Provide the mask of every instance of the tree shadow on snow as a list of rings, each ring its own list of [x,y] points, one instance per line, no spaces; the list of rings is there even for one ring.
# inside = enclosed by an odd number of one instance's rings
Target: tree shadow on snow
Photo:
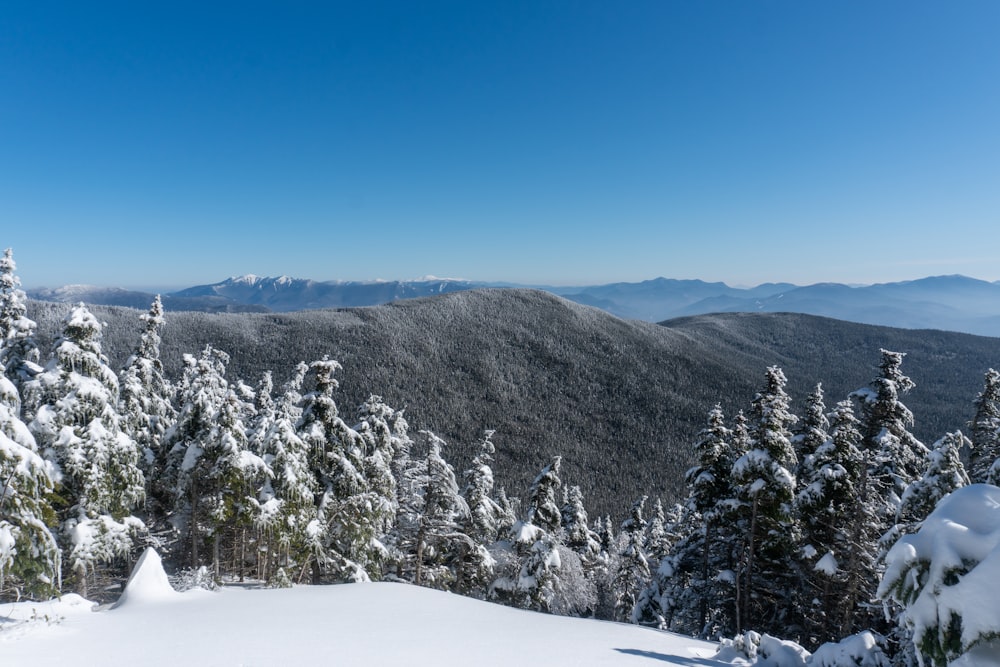
[[[646,650],[615,648],[614,650],[620,653],[630,655],[652,659],[676,665],[696,667],[718,667],[724,664],[716,660],[711,659],[664,654]]]

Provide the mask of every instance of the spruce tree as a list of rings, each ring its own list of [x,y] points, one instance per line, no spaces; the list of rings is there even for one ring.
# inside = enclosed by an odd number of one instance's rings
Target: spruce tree
[[[900,499],[908,484],[920,476],[928,449],[907,428],[913,424],[913,413],[901,402],[900,397],[912,389],[916,384],[900,370],[905,354],[881,349],[880,375],[873,380],[870,387],[861,389],[851,395],[860,402],[863,440],[863,448],[872,452],[871,467],[871,482],[882,498],[883,529],[893,526],[900,504]]]
[[[145,525],[132,513],[145,498],[144,478],[140,468],[140,451],[136,444],[122,429],[118,411],[119,383],[101,349],[102,326],[81,302],[64,318],[62,336],[55,342],[47,368],[30,382],[30,390],[39,400],[35,418],[29,426],[42,452],[63,473],[57,491],[64,503],[57,510],[68,553],[64,563],[73,571],[78,591],[86,596],[88,572],[99,563],[109,563],[130,553],[139,534],[145,531]]]
[[[199,463],[215,427],[217,418],[229,393],[229,385],[225,378],[229,355],[207,344],[198,358],[188,354],[184,355],[185,370],[177,391],[178,417],[164,437],[164,446],[156,468],[162,471],[159,479],[160,485],[170,496],[161,503],[170,508],[170,522],[180,534],[182,542],[188,547],[188,566],[195,568],[202,565],[203,545],[209,525],[207,515],[210,509],[205,504],[205,495],[213,493],[214,489],[204,486],[213,483],[208,478],[215,455]]]
[[[0,363],[5,369],[6,376],[24,397],[25,384],[43,369],[38,365],[40,357],[39,349],[33,340],[37,324],[26,316],[26,295],[20,288],[20,279],[15,275],[16,267],[11,248],[7,248],[0,260]],[[33,405],[30,399],[25,407],[29,408],[24,417],[29,420],[33,415]]]
[[[897,533],[906,534],[915,532],[921,523],[934,509],[940,500],[957,489],[971,483],[961,461],[961,451],[972,443],[959,431],[947,434],[935,443],[926,456],[926,467],[922,476],[910,483],[903,495],[901,501]]]
[[[164,323],[162,303],[157,294],[148,312],[140,317],[144,326],[136,349],[126,362],[120,376],[120,412],[123,418],[123,428],[143,451],[142,464],[147,477],[153,470],[153,464],[160,452],[163,437],[177,415],[171,403],[173,390],[165,376],[160,356],[160,330]]]
[[[385,520],[381,507],[377,504],[364,476],[363,443],[358,433],[348,426],[340,416],[332,393],[339,385],[333,374],[342,367],[338,362],[325,357],[310,364],[309,374],[315,389],[302,397],[302,415],[297,426],[298,435],[307,445],[310,455],[310,466],[317,485],[317,518],[310,529],[313,552],[313,580],[318,583],[325,573],[335,581],[365,581],[380,573],[386,553],[378,538]]]
[[[736,461],[733,470],[739,488],[738,497],[742,504],[741,528],[744,534],[745,550],[742,561],[739,611],[741,628],[769,632],[788,632],[790,623],[794,623],[795,611],[789,603],[794,587],[794,572],[789,569],[787,556],[795,550],[797,528],[792,514],[795,480],[793,473],[796,463],[789,429],[797,418],[788,411],[790,399],[785,391],[786,379],[780,368],[771,366],[767,371],[765,386],[753,400],[750,422],[751,449]]]
[[[471,467],[462,473],[465,484],[462,494],[469,508],[469,517],[465,531],[480,544],[487,546],[496,541],[500,535],[503,511],[498,502],[493,498],[494,486],[494,477],[491,465],[495,449],[492,439],[494,431],[487,429],[479,446],[479,451],[473,459]]]
[[[828,437],[812,451],[803,448],[804,459],[800,468],[801,476],[795,502],[802,531],[803,589],[805,612],[804,642],[811,647],[843,637],[843,620],[854,613],[854,600],[843,595],[849,577],[861,574],[849,572],[850,563],[862,566],[857,549],[871,551],[874,545],[853,544],[852,527],[864,513],[859,507],[863,471],[865,464],[860,448],[861,436],[850,401],[842,401],[833,409]]]
[[[973,483],[997,483],[989,479],[989,473],[994,463],[1000,459],[1000,372],[990,368],[985,372],[984,387],[974,402],[975,414],[970,424],[971,456],[969,471],[969,476]]]
[[[711,637],[735,632],[736,615],[734,590],[737,548],[744,537],[737,531],[737,509],[741,507],[733,481],[732,470],[738,454],[742,455],[748,446],[749,434],[745,417],[739,413],[733,431],[726,428],[721,407],[717,404],[708,414],[706,425],[699,434],[695,447],[699,463],[687,472],[688,496],[685,503],[683,517],[677,517],[685,526],[667,564],[654,574],[654,582],[659,580],[663,592],[665,612],[672,627],[698,636]]]
[[[562,458],[556,455],[551,463],[542,469],[531,485],[525,518],[512,525],[509,541],[510,554],[500,554],[498,565],[499,576],[491,587],[491,595],[508,604],[538,611],[550,611],[555,601],[559,585],[558,579],[561,562],[559,550],[560,540],[557,533],[560,529],[561,513],[556,501],[561,485],[559,474]]]
[[[634,613],[638,601],[650,577],[649,567],[643,548],[644,538],[647,526],[643,516],[644,504],[648,497],[644,496],[633,504],[628,518],[622,523],[621,532],[623,542],[618,568],[615,574],[613,585],[616,592],[615,609],[615,619],[624,622],[637,622],[637,617]]]
[[[19,417],[20,400],[15,386],[4,374],[0,365],[0,599],[17,600],[23,598],[46,599],[60,590],[60,549],[48,525],[56,518],[47,498],[53,489],[54,467],[38,455],[34,438]]]

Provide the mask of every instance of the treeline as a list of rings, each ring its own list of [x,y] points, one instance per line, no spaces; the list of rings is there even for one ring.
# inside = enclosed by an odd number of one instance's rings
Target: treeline
[[[792,639],[812,649],[868,629],[880,633],[882,655],[895,655],[895,664],[916,665],[916,650],[931,664],[945,664],[944,655],[958,656],[968,644],[988,640],[993,629],[962,635],[963,618],[942,618],[937,632],[923,633],[920,646],[914,646],[911,623],[901,613],[900,601],[911,602],[924,581],[882,581],[885,555],[901,536],[914,533],[943,497],[968,483],[1000,483],[1000,373],[992,369],[986,372],[984,387],[974,402],[975,416],[968,426],[969,438],[959,431],[946,434],[929,449],[909,431],[914,416],[900,399],[915,385],[900,369],[905,354],[882,350],[878,376],[868,385],[828,408],[820,385],[809,395],[804,416],[792,415],[783,370],[771,366],[747,413],[739,412],[728,424],[719,405],[712,409],[696,444],[698,463],[687,474],[689,494],[672,531],[679,536],[637,600],[632,621],[707,638],[745,636],[748,630]],[[976,563],[962,563],[952,576],[973,567]]]

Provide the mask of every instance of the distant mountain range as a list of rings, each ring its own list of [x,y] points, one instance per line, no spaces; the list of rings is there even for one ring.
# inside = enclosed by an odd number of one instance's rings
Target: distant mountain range
[[[937,329],[1000,337],[1000,282],[989,282],[956,275],[931,277],[918,280],[861,286],[828,283],[800,286],[784,283],[769,283],[750,288],[734,288],[723,283],[659,278],[649,281],[578,287],[532,286],[576,302],[598,308],[622,318],[658,322],[677,317],[720,312],[786,312],[819,315],[853,322],[916,329]],[[282,276],[275,278],[249,275],[162,295],[166,310],[218,312],[287,312],[312,309],[372,306],[401,300],[488,287],[518,287],[514,285],[443,279],[372,282],[337,281],[323,282]],[[149,293],[120,289],[75,285],[52,289],[27,290],[30,297],[41,301],[76,302],[146,308],[154,296]]]

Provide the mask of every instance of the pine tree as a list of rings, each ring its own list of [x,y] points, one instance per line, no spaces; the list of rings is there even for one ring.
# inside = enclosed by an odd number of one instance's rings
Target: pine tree
[[[861,417],[864,448],[873,453],[871,476],[871,482],[883,500],[883,528],[887,529],[893,524],[900,505],[901,495],[909,484],[919,477],[928,449],[908,431],[908,427],[913,424],[913,413],[900,401],[900,397],[915,386],[914,382],[902,373],[900,369],[905,354],[881,349],[880,375],[872,381],[870,387],[859,390],[851,395],[861,402]]]
[[[62,337],[56,341],[47,368],[30,382],[30,390],[39,400],[36,416],[29,426],[43,454],[61,470],[62,480],[57,490],[64,501],[58,513],[69,554],[63,562],[73,570],[79,591],[86,596],[88,569],[128,555],[145,525],[131,513],[143,502],[145,494],[144,478],[139,466],[140,452],[136,444],[122,429],[118,411],[119,383],[101,350],[101,325],[82,303],[73,308],[63,321]]]
[[[140,316],[144,326],[137,348],[127,361],[120,375],[120,392],[119,409],[123,419],[123,428],[142,450],[143,456],[141,460],[144,472],[147,476],[153,471],[153,464],[160,452],[163,437],[177,415],[171,403],[173,390],[165,376],[160,358],[160,330],[164,323],[162,303],[158,294],[147,313]]]
[[[793,574],[788,566],[787,555],[794,551],[797,528],[793,519],[792,508],[795,480],[793,473],[796,463],[789,428],[797,420],[788,410],[790,400],[784,389],[787,380],[779,367],[769,367],[764,388],[753,400],[750,423],[751,449],[737,460],[733,469],[743,509],[741,516],[746,545],[742,564],[739,608],[741,629],[756,628],[765,632],[787,632],[795,612],[788,603],[793,589]]]
[[[695,449],[699,463],[685,474],[689,492],[686,505],[689,520],[696,525],[677,546],[667,570],[658,570],[654,577],[668,596],[671,608],[666,612],[681,629],[705,637],[714,625],[729,625],[721,620],[723,616],[733,616],[732,612],[726,613],[722,588],[728,586],[729,577],[720,577],[720,573],[733,569],[732,548],[734,541],[728,519],[731,513],[735,491],[732,480],[732,470],[735,460],[732,443],[733,434],[725,425],[721,406],[717,405],[708,413],[706,426],[700,433]],[[746,434],[744,418],[741,427]]]
[[[509,542],[509,555],[502,555],[497,559],[499,576],[491,587],[491,595],[514,606],[548,612],[553,608],[559,586],[558,578],[561,562],[559,549],[560,543],[557,533],[560,529],[561,514],[556,498],[561,486],[559,475],[562,457],[556,456],[551,463],[542,469],[531,485],[525,518],[512,526]]]
[[[811,647],[843,637],[843,621],[854,613],[855,599],[842,595],[849,578],[862,575],[847,569],[852,562],[861,567],[859,549],[872,553],[869,539],[865,545],[852,543],[852,527],[864,513],[858,506],[862,499],[861,483],[865,462],[860,448],[861,436],[850,401],[843,401],[833,410],[829,436],[812,451],[803,448],[804,459],[800,467],[801,475],[795,505],[802,529],[803,591],[805,598],[805,642]]]
[[[225,378],[229,355],[207,344],[198,358],[188,354],[184,355],[185,370],[177,392],[179,409],[177,419],[165,435],[161,458],[156,465],[162,471],[160,485],[171,497],[162,501],[163,505],[171,508],[169,520],[182,537],[189,550],[189,566],[195,568],[202,565],[202,547],[206,532],[208,508],[203,503],[204,494],[212,491],[202,487],[208,481],[204,474],[211,469],[211,459],[199,464],[212,433],[218,416],[229,393],[229,385]]]
[[[326,357],[309,365],[309,374],[315,389],[302,397],[302,414],[296,430],[310,451],[310,467],[316,480],[317,490],[317,518],[309,529],[313,553],[313,581],[318,583],[324,572],[337,581],[365,581],[380,573],[387,553],[378,538],[385,520],[374,493],[370,489],[364,474],[363,440],[341,418],[332,394],[339,385],[333,374],[342,367],[338,362]]]
[[[911,533],[916,531],[921,523],[934,509],[940,500],[957,489],[971,483],[961,461],[960,454],[963,449],[971,445],[970,441],[959,431],[947,434],[935,443],[926,458],[926,467],[922,476],[910,483],[902,497],[899,518],[899,529],[896,533]]]
[[[599,537],[589,526],[589,519],[584,505],[582,492],[579,486],[574,485],[568,488],[565,504],[562,509],[562,527],[565,545],[576,553],[580,558],[586,571],[595,564],[600,554],[601,546]]]
[[[7,247],[0,261],[0,363],[5,369],[6,376],[23,395],[26,384],[43,369],[38,365],[40,354],[34,340],[36,323],[26,316],[26,295],[20,288],[20,280],[15,274],[16,266],[11,249]],[[28,420],[34,415],[32,403],[24,416]]]
[[[970,423],[971,457],[969,472],[970,479],[974,482],[996,484],[996,480],[989,480],[990,469],[1000,458],[1000,372],[991,368],[985,373],[984,388],[974,401],[975,415]]]
[[[0,598],[17,600],[23,597],[44,599],[58,592],[60,585],[60,550],[48,524],[54,520],[54,512],[47,498],[53,488],[54,467],[38,455],[35,441],[27,427],[19,418],[20,400],[15,385],[7,379],[0,365]]]
[[[643,516],[644,504],[648,497],[644,496],[633,504],[628,518],[622,523],[621,533],[624,544],[620,553],[619,565],[614,578],[613,587],[617,594],[615,602],[615,619],[624,622],[638,622],[634,611],[640,596],[650,577],[649,567],[643,548],[644,538],[647,526]]]
[[[497,540],[501,533],[503,509],[493,497],[494,485],[494,477],[491,465],[496,448],[491,439],[495,431],[487,430],[479,446],[479,451],[472,461],[472,466],[463,473],[465,484],[462,494],[469,508],[469,518],[466,533],[482,545],[488,546]]]
[[[828,439],[829,421],[826,414],[826,407],[823,399],[824,395],[821,384],[817,384],[812,393],[807,397],[805,412],[795,431],[792,442],[799,465],[796,471],[796,478],[806,478],[811,473],[806,468],[809,462],[809,456],[817,451]]]

